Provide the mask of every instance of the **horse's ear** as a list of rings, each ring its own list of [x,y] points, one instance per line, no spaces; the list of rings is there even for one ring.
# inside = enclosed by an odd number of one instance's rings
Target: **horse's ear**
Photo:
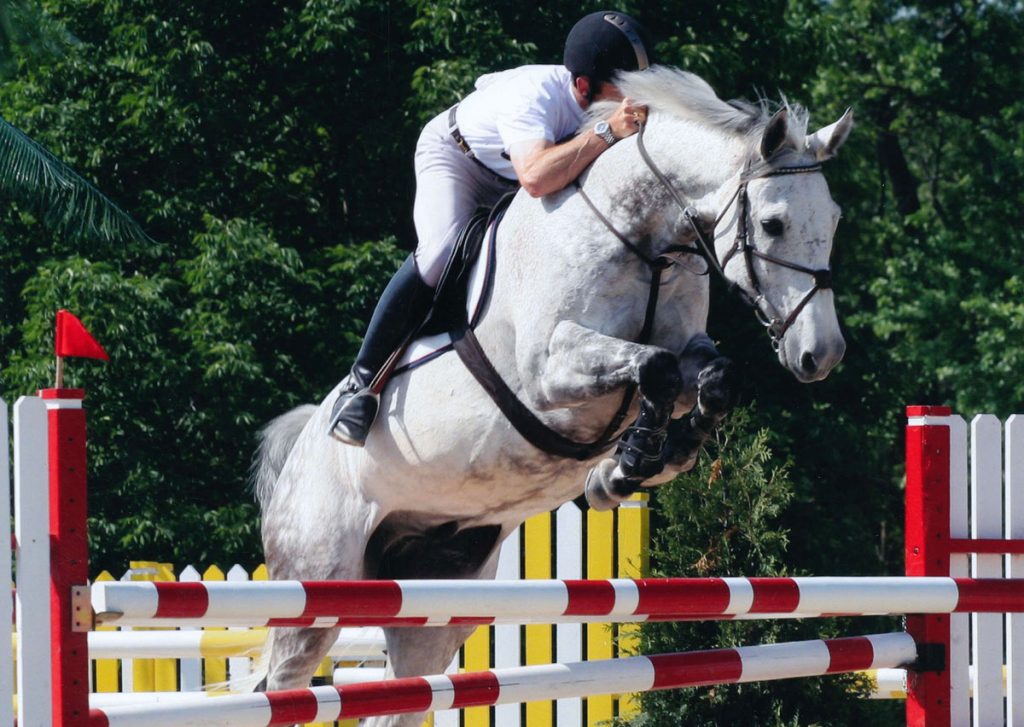
[[[806,137],[806,148],[814,154],[818,161],[824,161],[834,157],[851,132],[854,122],[853,110],[848,108],[837,122],[825,127]]]
[[[771,117],[764,130],[760,146],[760,151],[762,158],[767,160],[776,152],[784,146],[788,138],[788,112],[784,106]]]

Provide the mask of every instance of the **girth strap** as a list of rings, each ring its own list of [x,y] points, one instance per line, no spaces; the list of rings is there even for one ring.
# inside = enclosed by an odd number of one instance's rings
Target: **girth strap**
[[[505,382],[489,360],[468,322],[464,321],[450,331],[454,349],[466,367],[521,436],[537,448],[549,454],[584,461],[612,448],[620,436],[618,431],[630,409],[637,390],[637,383],[630,383],[625,389],[622,401],[615,415],[598,438],[588,443],[580,443],[566,437],[545,424],[524,404]],[[652,272],[644,324],[637,342],[645,345],[650,340],[658,298],[662,268]]]

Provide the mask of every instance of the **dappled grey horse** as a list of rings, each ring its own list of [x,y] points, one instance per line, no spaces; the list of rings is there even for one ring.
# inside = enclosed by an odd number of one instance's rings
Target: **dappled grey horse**
[[[700,445],[734,402],[734,372],[705,333],[709,302],[708,270],[718,271],[766,325],[780,362],[802,382],[820,381],[845,353],[830,286],[829,258],[839,210],[831,198],[819,164],[836,153],[852,128],[851,114],[809,136],[804,112],[788,105],[771,115],[763,106],[721,101],[705,82],[691,74],[663,67],[621,76],[621,91],[651,109],[645,130],[605,151],[575,185],[539,200],[519,193],[497,231],[493,290],[473,337],[526,415],[563,444],[545,448],[544,435],[526,436],[522,421],[514,425],[453,352],[394,378],[381,395],[381,413],[363,450],[342,445],[327,434],[333,390],[318,407],[303,406],[274,420],[265,430],[255,474],[267,564],[275,579],[493,578],[501,540],[531,515],[549,510],[585,492],[593,507],[611,507],[639,487],[662,483],[693,466]],[[386,629],[389,675],[408,676],[442,672],[473,627]],[[277,629],[271,638],[266,689],[305,686],[337,634],[336,629]],[[367,724],[410,727],[422,722],[423,714],[371,719]],[[624,434],[608,431],[617,421],[634,422]],[[594,108],[595,119],[612,109]]]

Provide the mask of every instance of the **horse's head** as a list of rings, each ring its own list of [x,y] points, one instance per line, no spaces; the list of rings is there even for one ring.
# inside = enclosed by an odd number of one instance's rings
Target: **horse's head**
[[[806,137],[801,122],[792,122],[790,112],[784,107],[766,123],[746,166],[733,186],[721,190],[726,199],[731,199],[732,210],[723,216],[716,232],[716,251],[728,281],[736,285],[753,305],[768,330],[781,362],[803,383],[823,379],[844,356],[845,346],[835,310],[829,263],[835,229],[840,217],[840,209],[832,199],[820,164],[835,154],[852,129],[852,113],[848,110],[839,121]]]
[[[752,306],[768,329],[781,363],[803,382],[822,380],[843,357],[845,346],[834,307],[829,260],[839,212],[821,172],[821,163],[835,155],[853,127],[852,113],[848,110],[839,121],[807,136],[805,114],[797,107],[785,106],[771,117],[765,106],[720,99],[707,83],[694,74],[660,65],[644,71],[619,74],[616,81],[622,94],[650,107],[651,149],[646,151],[643,130],[638,136],[638,146],[645,164],[644,175],[654,172],[657,182],[641,183],[631,177],[621,196],[638,195],[647,200],[661,188],[669,205],[682,210],[687,224],[666,225],[666,238],[698,228],[698,237],[711,263]],[[592,107],[593,117],[612,115],[616,102],[601,102]],[[714,252],[701,231],[716,217]],[[614,150],[607,156],[621,158],[629,152]],[[654,216],[666,219],[659,210]]]

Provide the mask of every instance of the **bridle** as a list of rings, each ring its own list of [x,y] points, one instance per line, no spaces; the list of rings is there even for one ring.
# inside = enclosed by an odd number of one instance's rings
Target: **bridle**
[[[822,164],[770,167],[752,172],[749,163],[742,174],[736,191],[714,221],[710,236],[702,228],[696,210],[685,203],[674,186],[649,154],[644,143],[645,124],[640,122],[637,136],[637,146],[642,159],[679,207],[684,217],[695,232],[698,247],[672,245],[653,256],[644,253],[615,228],[607,217],[600,213],[578,183],[576,187],[592,210],[609,230],[660,277],[660,271],[677,261],[670,256],[677,253],[695,254],[703,257],[725,283],[728,289],[753,310],[771,339],[773,350],[778,351],[785,333],[791,328],[798,316],[818,291],[832,288],[831,268],[814,269],[760,251],[750,243],[750,204],[747,186],[750,180],[775,176],[821,172]],[[754,256],[773,264],[810,275],[813,279],[813,285],[788,315],[780,314],[765,296],[753,265]],[[714,231],[732,206],[738,201],[737,230],[733,245],[720,262],[716,253],[714,243]],[[742,253],[754,295],[728,279],[724,269],[737,253]],[[649,305],[648,316],[654,314]],[[645,321],[645,330],[650,324]]]

